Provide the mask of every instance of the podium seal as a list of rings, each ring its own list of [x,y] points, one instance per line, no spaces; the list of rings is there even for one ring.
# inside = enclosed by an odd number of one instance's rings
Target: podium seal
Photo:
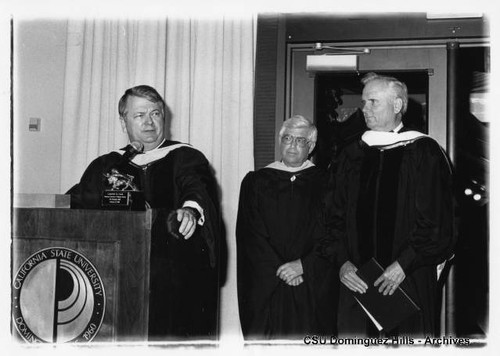
[[[51,247],[39,251],[33,254],[21,264],[12,281],[12,315],[13,323],[20,336],[28,343],[49,343],[90,342],[98,333],[103,320],[105,309],[105,293],[103,284],[97,270],[87,258],[76,251],[60,247]]]

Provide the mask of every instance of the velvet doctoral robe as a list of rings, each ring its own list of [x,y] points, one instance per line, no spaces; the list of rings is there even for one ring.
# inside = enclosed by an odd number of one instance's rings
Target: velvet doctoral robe
[[[304,336],[313,334],[330,335],[335,334],[337,300],[336,293],[335,271],[333,265],[315,253],[315,244],[324,234],[322,222],[322,198],[325,191],[326,173],[314,166],[297,172],[291,172],[270,168],[265,168],[247,174],[242,183],[241,188],[236,232],[237,240],[237,280],[240,320],[245,339],[293,339],[302,340]],[[304,282],[297,286],[289,286],[276,275],[277,269],[283,264],[297,259],[301,260],[304,272],[303,276]]]
[[[404,321],[392,334],[423,336],[433,335],[437,325],[437,301],[438,295],[436,269],[437,265],[449,258],[454,244],[452,184],[451,170],[446,157],[437,143],[429,137],[422,137],[400,144],[383,147],[369,146],[360,140],[346,147],[341,155],[335,178],[336,189],[332,200],[328,204],[329,213],[327,219],[328,240],[321,244],[321,255],[327,255],[341,267],[348,260],[358,267],[374,256],[384,268],[397,260],[407,276],[401,286],[421,309],[419,313]],[[371,324],[346,287],[342,283],[340,291],[338,331],[340,335],[371,335]]]
[[[132,177],[132,183],[136,189],[142,192],[147,206],[155,211],[152,231],[149,314],[149,340],[212,339],[217,336],[218,304],[218,253],[220,233],[220,215],[217,194],[217,185],[208,162],[203,154],[189,146],[166,140],[159,148],[137,156],[132,162],[123,158],[119,152],[112,152],[97,158],[89,165],[78,184],[70,190],[72,198],[72,208],[89,209],[101,209],[102,192],[109,187],[109,181],[106,177],[112,169],[123,175]],[[198,225],[194,234],[190,239],[176,238],[167,232],[166,218],[169,212],[182,207],[185,201],[194,201],[203,209],[204,225]],[[136,158],[143,164],[135,164]]]

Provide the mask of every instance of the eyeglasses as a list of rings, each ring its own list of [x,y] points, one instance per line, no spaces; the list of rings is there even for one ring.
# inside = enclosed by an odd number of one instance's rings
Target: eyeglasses
[[[287,145],[289,145],[295,142],[297,146],[302,148],[306,147],[309,143],[309,141],[304,137],[297,137],[287,134],[286,134],[281,137],[281,143]]]

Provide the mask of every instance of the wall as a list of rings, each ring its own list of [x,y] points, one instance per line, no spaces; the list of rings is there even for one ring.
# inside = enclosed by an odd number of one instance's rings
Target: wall
[[[461,38],[484,37],[489,35],[489,21],[488,17],[474,18],[455,18],[427,19],[427,14],[422,12],[400,13],[355,13],[345,14],[323,13],[310,13],[306,15],[299,13],[286,15],[286,32],[287,42],[292,43],[320,42],[329,41],[352,41],[411,40]]]
[[[13,55],[13,97],[14,101],[13,120],[13,173],[14,193],[60,193],[60,173],[62,111],[66,47],[66,34],[67,22],[59,20],[15,20],[13,31],[14,44]],[[41,119],[41,131],[35,132],[29,132],[29,120],[36,117]]]
[[[397,47],[381,49],[373,49],[369,55],[360,55],[358,69],[362,71],[393,70],[423,70],[432,69],[433,73],[429,78],[429,134],[439,142],[445,148],[446,146],[446,50],[444,46],[439,47],[410,49]],[[290,102],[291,112],[287,116],[295,115],[299,113],[308,117],[314,117],[314,76],[305,71],[306,56],[315,53],[303,51],[292,51],[293,64],[290,82],[291,88]]]
[[[254,108],[254,120],[254,153],[255,169],[261,168],[274,160],[275,156],[279,154],[279,150],[274,151],[270,148],[274,147],[276,139],[276,133],[281,126],[281,122],[277,122],[276,117],[281,116],[282,109],[281,105],[285,97],[284,89],[285,77],[285,71],[278,65],[285,60],[285,48],[284,27],[277,16],[271,15],[260,15],[258,19],[257,28],[256,59],[255,71]]]

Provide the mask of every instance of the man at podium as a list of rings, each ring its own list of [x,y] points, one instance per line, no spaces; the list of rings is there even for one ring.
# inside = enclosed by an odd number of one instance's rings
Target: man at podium
[[[119,102],[119,114],[122,128],[128,135],[131,144],[124,148],[96,158],[85,171],[79,183],[70,190],[72,209],[104,209],[143,210],[150,208],[165,212],[161,217],[166,222],[153,225],[151,248],[149,327],[149,340],[156,341],[187,339],[212,339],[216,337],[218,294],[217,252],[220,227],[220,217],[216,182],[207,160],[202,153],[187,144],[167,140],[164,133],[166,105],[163,99],[155,89],[144,84],[126,90]]]

